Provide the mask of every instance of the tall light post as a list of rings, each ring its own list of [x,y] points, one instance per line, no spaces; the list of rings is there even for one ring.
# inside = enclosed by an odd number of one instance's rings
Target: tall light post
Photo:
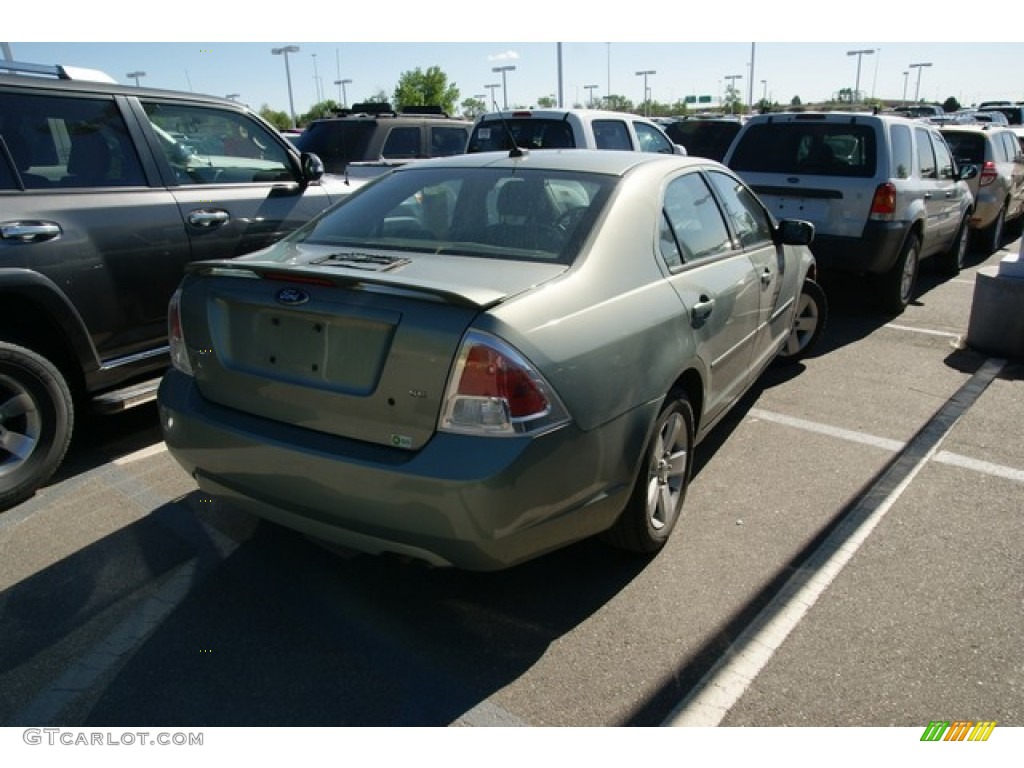
[[[766,109],[767,103],[767,81],[764,79],[761,80],[762,88],[762,110]]]
[[[492,84],[487,84],[483,87],[489,89],[490,95],[490,102],[487,106],[487,110],[493,108],[491,107],[496,105],[494,94],[495,89],[503,87],[500,83],[494,83]]]
[[[735,86],[735,81],[743,78],[743,75],[739,74],[735,74],[733,75],[728,75],[723,77],[723,79],[729,81],[729,84],[727,88],[727,94],[732,95],[736,93]]]
[[[918,72],[914,103],[918,103],[921,77],[921,73],[923,68],[932,66],[932,63],[928,62],[926,63],[917,63],[909,65],[909,69],[917,68]]]
[[[909,71],[905,71],[902,73],[904,77],[903,97],[902,102],[904,106],[906,106],[907,100],[907,90]]]
[[[492,68],[492,72],[498,73],[500,72],[502,77],[503,105],[503,109],[508,109],[507,88],[507,72],[513,71],[517,68],[513,65],[506,65]]]
[[[136,70],[138,71],[133,71],[126,74],[126,77],[134,79],[137,87],[140,85],[139,79],[146,76],[146,72]]]
[[[318,72],[317,61],[317,54],[313,53],[312,55],[314,67],[314,76],[313,76],[317,99],[318,104],[323,101],[321,82]]]
[[[297,126],[297,120],[294,105],[288,53],[296,53],[300,51],[300,47],[295,45],[286,46],[272,49],[272,55],[283,55],[285,64],[289,99],[290,113],[293,128]]]
[[[588,102],[587,100],[588,107],[592,108],[594,103],[593,94],[594,90],[599,87],[596,83],[591,85],[585,85],[584,89],[588,91]]]
[[[340,79],[335,81],[335,84],[339,86],[339,92],[341,99],[341,104],[342,108],[347,108],[347,95],[345,85],[352,83],[352,79],[344,78],[346,79]]]
[[[644,92],[645,116],[649,116],[650,102],[648,84],[648,76],[656,74],[656,70],[645,70],[641,71],[637,71],[635,74],[644,78]]]
[[[857,56],[857,70],[855,86],[853,93],[851,95],[851,104],[859,100],[859,89],[861,70],[861,63],[863,55],[873,55],[876,51],[873,49],[860,49],[846,52],[848,56]]]

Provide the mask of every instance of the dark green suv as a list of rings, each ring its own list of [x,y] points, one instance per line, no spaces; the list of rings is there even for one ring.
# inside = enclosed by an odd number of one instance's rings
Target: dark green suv
[[[321,182],[323,167],[316,155],[301,154],[273,128],[243,105],[215,97],[119,85],[101,73],[86,72],[87,80],[76,79],[73,69],[3,61],[0,76],[0,510],[24,500],[49,478],[66,454],[77,409],[111,412],[154,399],[159,378],[168,366],[167,305],[188,261],[238,255],[269,245],[328,206],[334,197]]]

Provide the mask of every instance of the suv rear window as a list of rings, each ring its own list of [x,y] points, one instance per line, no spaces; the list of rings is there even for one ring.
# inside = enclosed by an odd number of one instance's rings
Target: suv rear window
[[[985,159],[985,136],[973,133],[958,133],[943,131],[943,135],[956,161],[963,164],[974,164],[983,163]]]
[[[505,120],[496,120],[482,121],[475,126],[468,147],[468,153],[510,150],[512,146],[509,141],[510,131],[517,147],[531,149],[556,148],[571,148],[575,147],[571,126],[561,119],[522,119],[512,118]]]
[[[750,125],[740,141],[730,161],[730,166],[738,172],[781,173],[851,177],[872,177],[875,172],[877,154],[875,132],[872,126],[859,124],[811,122],[763,123]]]
[[[341,174],[350,162],[362,160],[367,157],[370,142],[375,132],[376,123],[371,120],[331,120],[313,122],[293,143],[302,152],[311,152],[317,154],[323,162],[327,172]]]
[[[685,147],[688,155],[707,158],[719,161],[723,159],[733,140],[742,126],[739,121],[682,120],[674,122],[666,127],[665,132],[672,141]]]

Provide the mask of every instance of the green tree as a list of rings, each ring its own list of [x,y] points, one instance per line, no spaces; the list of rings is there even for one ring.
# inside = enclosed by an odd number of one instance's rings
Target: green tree
[[[484,100],[475,98],[467,98],[461,104],[462,116],[466,119],[472,120],[488,111]]]
[[[337,101],[329,99],[313,105],[307,112],[299,116],[299,124],[306,125],[310,122],[317,119],[334,116],[341,108]]]
[[[610,94],[604,98],[603,108],[615,111],[631,112],[634,111],[634,106],[632,101],[625,97],[620,95]]]
[[[393,101],[397,109],[408,106],[438,105],[445,113],[453,114],[460,95],[459,89],[453,84],[449,84],[447,76],[438,66],[431,66],[425,72],[420,68],[402,73],[394,92]]]
[[[961,105],[955,97],[950,96],[941,104],[945,113],[953,113],[957,111],[961,108]]]
[[[283,130],[292,127],[291,117],[285,112],[271,109],[268,104],[263,104],[259,111],[259,115],[266,120],[272,125],[279,130]]]
[[[536,103],[539,108],[553,108],[557,107],[557,99],[553,96],[543,96],[538,98]]]
[[[741,114],[743,111],[743,106],[742,96],[739,90],[734,83],[730,83],[726,88],[724,99],[724,111],[730,114]]]

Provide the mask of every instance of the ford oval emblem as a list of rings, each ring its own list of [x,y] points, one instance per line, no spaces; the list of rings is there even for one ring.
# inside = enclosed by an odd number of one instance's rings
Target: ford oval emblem
[[[287,305],[300,305],[306,303],[310,298],[309,294],[302,290],[293,288],[284,288],[277,292],[276,299],[279,303]]]

